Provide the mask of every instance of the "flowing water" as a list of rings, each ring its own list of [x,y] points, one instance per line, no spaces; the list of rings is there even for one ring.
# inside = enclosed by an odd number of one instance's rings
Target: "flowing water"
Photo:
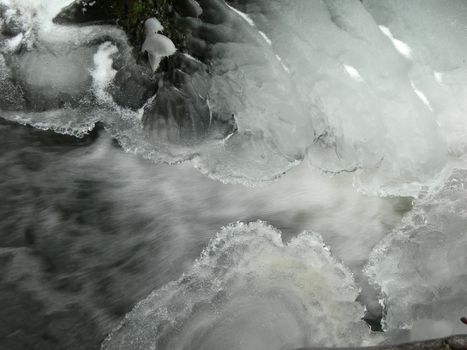
[[[162,63],[166,73],[154,72],[136,57],[123,30],[113,25],[63,25],[52,21],[72,0],[0,0],[2,31],[0,49],[0,195],[0,274],[0,346],[9,349],[254,349],[294,349],[306,346],[357,346],[428,338],[466,332],[459,318],[467,313],[467,188],[467,64],[467,2],[459,0],[364,1],[314,0],[186,0],[178,23],[190,32],[186,45]]]

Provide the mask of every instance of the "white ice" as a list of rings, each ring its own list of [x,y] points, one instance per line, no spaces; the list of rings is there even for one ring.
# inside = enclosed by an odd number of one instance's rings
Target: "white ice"
[[[142,46],[142,51],[147,53],[149,57],[150,66],[153,71],[156,71],[162,58],[165,57],[170,56],[176,52],[176,48],[173,42],[169,38],[164,35],[157,33],[163,30],[163,27],[158,20],[154,18],[149,18],[145,23],[145,27],[146,35],[145,40]]]
[[[350,272],[332,257],[318,234],[304,232],[286,244],[282,242],[280,232],[261,222],[246,224],[239,223],[225,228],[212,240],[191,269],[178,280],[155,291],[147,298],[140,302],[103,344],[103,349],[183,349],[192,348],[210,350],[224,349],[235,350],[251,349],[268,350],[303,347],[309,345],[326,346],[371,344],[372,340],[366,326],[360,318],[364,309],[355,301],[359,290]]]

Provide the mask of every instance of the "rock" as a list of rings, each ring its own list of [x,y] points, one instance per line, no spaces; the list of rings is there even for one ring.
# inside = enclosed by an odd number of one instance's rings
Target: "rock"
[[[356,349],[365,350],[463,350],[467,349],[467,335],[457,335],[439,339],[413,342],[396,345],[377,346],[371,347],[349,348],[331,348],[334,350],[358,350]],[[300,350],[330,350],[330,348],[314,347],[316,348],[309,348],[297,349]]]
[[[143,118],[145,131],[151,138],[167,140],[172,143],[186,145],[202,142],[209,138],[219,139],[231,134],[237,127],[232,113],[212,113],[209,106],[208,95],[212,77],[209,73],[212,56],[210,52],[212,46],[221,39],[210,24],[223,19],[214,13],[218,4],[214,1],[197,2],[193,0],[148,0],[143,2],[127,1],[123,6],[123,0],[104,0],[100,2],[82,0],[74,3],[64,10],[55,18],[56,22],[69,24],[76,23],[86,24],[93,23],[118,23],[124,29],[135,48],[134,53],[139,64],[133,66],[116,61],[112,67],[117,70],[113,85],[109,89],[114,101],[121,106],[135,110],[141,108],[149,98],[157,93],[157,97],[146,109]],[[153,16],[158,19],[157,30],[163,30],[164,38],[174,43],[163,56],[171,55],[176,47],[177,53],[158,61],[161,57],[153,58],[151,65],[143,55],[137,55],[142,44],[143,50],[148,51],[148,39],[143,43],[144,22]],[[156,74],[150,72],[150,65],[158,68]],[[205,23],[199,20],[201,14]]]
[[[79,0],[74,2],[65,8],[54,18],[54,22],[60,24],[117,24],[118,17],[114,11],[112,11],[114,1],[110,0],[91,1],[83,0]]]
[[[187,0],[178,1],[176,7],[173,0],[147,0],[143,1],[135,0],[102,0],[98,1],[90,0],[78,0],[71,4],[55,17],[54,22],[62,24],[94,24],[98,23],[117,24],[121,26],[127,33],[131,42],[138,47],[142,44],[142,39],[144,35],[144,22],[151,17],[157,17],[162,23],[165,30],[165,34],[174,42],[177,47],[181,47],[185,36],[180,27],[175,25],[175,12],[178,8],[182,8]]]
[[[134,65],[136,66],[131,66],[118,70],[113,82],[115,83],[110,86],[109,91],[115,101],[118,105],[136,110],[142,107],[147,100],[156,93],[157,87],[157,83],[156,76],[150,71],[149,67],[142,65]]]

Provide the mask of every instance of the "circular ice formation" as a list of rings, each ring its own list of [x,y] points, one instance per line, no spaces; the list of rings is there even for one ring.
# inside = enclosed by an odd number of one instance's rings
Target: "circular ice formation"
[[[316,345],[323,346],[350,345],[360,345],[368,338],[368,331],[361,318],[364,309],[355,300],[359,291],[350,271],[334,259],[318,234],[305,232],[286,244],[282,242],[280,232],[261,222],[247,224],[239,223],[225,228],[210,242],[190,271],[179,279],[154,292],[133,310],[103,344],[102,349],[239,349],[268,350]]]

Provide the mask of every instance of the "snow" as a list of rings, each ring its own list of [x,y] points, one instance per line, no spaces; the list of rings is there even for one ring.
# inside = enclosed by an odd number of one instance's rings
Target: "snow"
[[[145,31],[146,35],[150,35],[163,31],[164,28],[163,27],[161,23],[155,18],[150,18],[145,21]]]
[[[173,43],[169,38],[161,34],[156,33],[164,29],[158,20],[154,18],[150,18],[145,22],[145,26],[146,34],[145,40],[142,46],[142,52],[147,52],[149,58],[149,62],[152,70],[156,71],[162,58],[169,56],[175,53],[176,51],[175,45]]]

